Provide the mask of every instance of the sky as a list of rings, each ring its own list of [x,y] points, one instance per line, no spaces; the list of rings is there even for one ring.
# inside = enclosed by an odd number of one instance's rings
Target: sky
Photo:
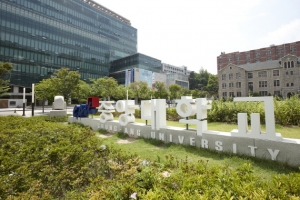
[[[291,42],[300,41],[300,0],[95,0],[96,2],[130,20],[132,26],[138,30],[138,52],[158,59],[165,63],[177,66],[187,66],[188,70],[198,72],[202,68],[213,74],[217,74],[217,57],[223,52],[228,53],[240,51],[245,51],[267,47],[273,44],[278,45]]]

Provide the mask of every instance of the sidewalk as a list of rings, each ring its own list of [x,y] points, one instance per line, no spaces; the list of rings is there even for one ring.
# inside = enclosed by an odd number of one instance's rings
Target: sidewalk
[[[8,116],[10,115],[23,116],[23,109],[21,108],[0,108],[0,116]],[[45,107],[44,110],[44,114],[43,112],[43,108],[39,106],[39,107],[34,108],[34,116],[49,116],[49,114],[52,109],[51,107]],[[27,107],[26,109],[25,107],[25,116],[23,117],[31,117],[32,115],[32,111],[31,107]],[[67,107],[67,114],[73,114],[73,107]]]

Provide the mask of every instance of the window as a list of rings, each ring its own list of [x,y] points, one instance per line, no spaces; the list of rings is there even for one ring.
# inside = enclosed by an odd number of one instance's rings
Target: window
[[[241,88],[241,82],[236,82],[236,88]]]
[[[274,84],[275,88],[276,86],[280,86],[280,80],[274,80]]]
[[[294,86],[294,83],[291,83],[291,87]]]
[[[16,106],[16,101],[11,101],[9,102],[10,106]]]
[[[267,87],[267,81],[259,81],[259,87]]]
[[[256,56],[260,56],[260,52],[256,52]]]
[[[266,91],[259,91],[260,96],[267,96],[268,94],[268,92]]]
[[[222,83],[222,89],[226,89],[226,83]]]
[[[236,60],[240,60],[240,56],[236,56]]]
[[[247,53],[246,58],[250,58],[250,54],[248,54]]]
[[[222,95],[223,97],[227,97],[227,92],[223,92]]]
[[[266,51],[266,55],[271,55],[271,51]]]
[[[286,87],[289,87],[289,83],[286,83]]]
[[[219,59],[219,63],[222,63],[222,59]]]
[[[250,64],[250,63],[249,59],[246,63],[246,64]]]
[[[286,75],[288,75],[288,71],[286,71]]]
[[[267,77],[267,71],[261,71],[259,72],[258,73],[258,77]]]
[[[228,58],[229,63],[231,60],[231,58]]]
[[[290,75],[293,75],[293,71],[290,71]]]
[[[253,82],[248,82],[248,89],[249,91],[253,91]]]
[[[253,73],[248,73],[248,78],[253,78]]]
[[[222,74],[222,80],[226,80],[226,74]]]
[[[268,57],[267,60],[272,60],[272,58],[270,57]]]
[[[229,88],[233,88],[234,87],[234,83],[229,83]]]
[[[259,63],[261,61],[258,59],[257,58],[256,63]]]
[[[234,92],[229,92],[229,96],[232,97],[234,97]]]
[[[279,70],[273,70],[273,76],[279,76]]]
[[[284,68],[287,68],[287,64],[288,63],[284,62]]]
[[[239,79],[241,77],[240,73],[236,73],[236,79]]]
[[[290,46],[290,51],[296,51],[296,46],[292,46],[291,48]]]
[[[229,74],[229,80],[232,80],[233,78],[233,74],[231,74],[233,73]]]
[[[291,68],[294,68],[294,61],[291,61]]]
[[[278,48],[277,53],[279,53],[283,52],[283,49],[279,49]]]
[[[241,97],[241,95],[242,97],[241,92],[237,92],[237,97]]]

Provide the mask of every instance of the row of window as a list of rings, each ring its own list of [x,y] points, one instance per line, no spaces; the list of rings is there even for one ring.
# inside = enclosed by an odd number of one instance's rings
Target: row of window
[[[235,93],[233,92],[229,92],[229,94],[228,92],[229,96],[227,96],[227,92],[223,92],[222,95],[223,98],[231,97],[235,97]],[[242,93],[240,92],[236,92],[236,97],[241,97],[242,95]]]
[[[236,88],[241,88],[241,82],[236,82],[235,86],[236,84]],[[226,83],[222,83],[222,89],[226,89],[227,85]],[[232,82],[230,83],[229,84],[229,88],[234,88],[234,83]]]
[[[259,71],[258,74],[259,79],[260,78],[269,76],[266,74],[268,74],[267,71]],[[273,74],[274,78],[275,76],[279,76],[280,75],[279,70],[273,70]],[[248,79],[252,79],[254,76],[253,77],[253,72],[249,72],[247,73]],[[232,73],[228,74],[229,81],[230,80],[232,80],[234,76],[233,77],[233,73]],[[286,71],[286,75],[294,75],[293,71]],[[241,77],[240,73],[236,73],[236,79],[239,79]],[[222,74],[222,80],[226,80],[226,74]]]
[[[260,81],[258,82],[259,88],[268,87],[268,85],[267,81]],[[280,80],[274,80],[273,83],[274,83],[274,87],[276,87],[280,86]],[[253,82],[248,82],[248,89],[252,91],[253,91]],[[236,82],[235,86],[237,87],[235,88],[241,88],[241,82]],[[286,83],[286,87],[293,87],[294,85],[294,83]],[[228,84],[229,86],[229,88],[234,88],[234,83],[232,82]],[[222,83],[222,89],[226,89],[227,85],[227,83]]]
[[[291,46],[290,49],[290,51],[297,51],[297,50],[296,46]],[[237,61],[241,59],[241,56],[239,55],[237,56],[235,56],[235,60],[237,60]],[[257,57],[259,57],[261,54],[261,52],[256,52],[255,55]],[[283,53],[283,49],[279,49],[278,48],[277,53]],[[273,53],[270,51],[266,51],[266,55],[270,55]],[[230,62],[233,61],[233,58],[230,57],[226,59]],[[250,54],[246,54],[245,56],[247,58],[245,59],[250,58]],[[222,63],[222,59],[219,59],[219,63]],[[270,59],[271,61],[271,58]]]

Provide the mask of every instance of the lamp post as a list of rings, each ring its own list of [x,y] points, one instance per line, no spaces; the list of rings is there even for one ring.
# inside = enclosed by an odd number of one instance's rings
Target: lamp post
[[[25,116],[25,93],[26,91],[24,86],[23,91],[23,115],[21,116]]]
[[[32,84],[32,116],[34,116],[34,84]]]

